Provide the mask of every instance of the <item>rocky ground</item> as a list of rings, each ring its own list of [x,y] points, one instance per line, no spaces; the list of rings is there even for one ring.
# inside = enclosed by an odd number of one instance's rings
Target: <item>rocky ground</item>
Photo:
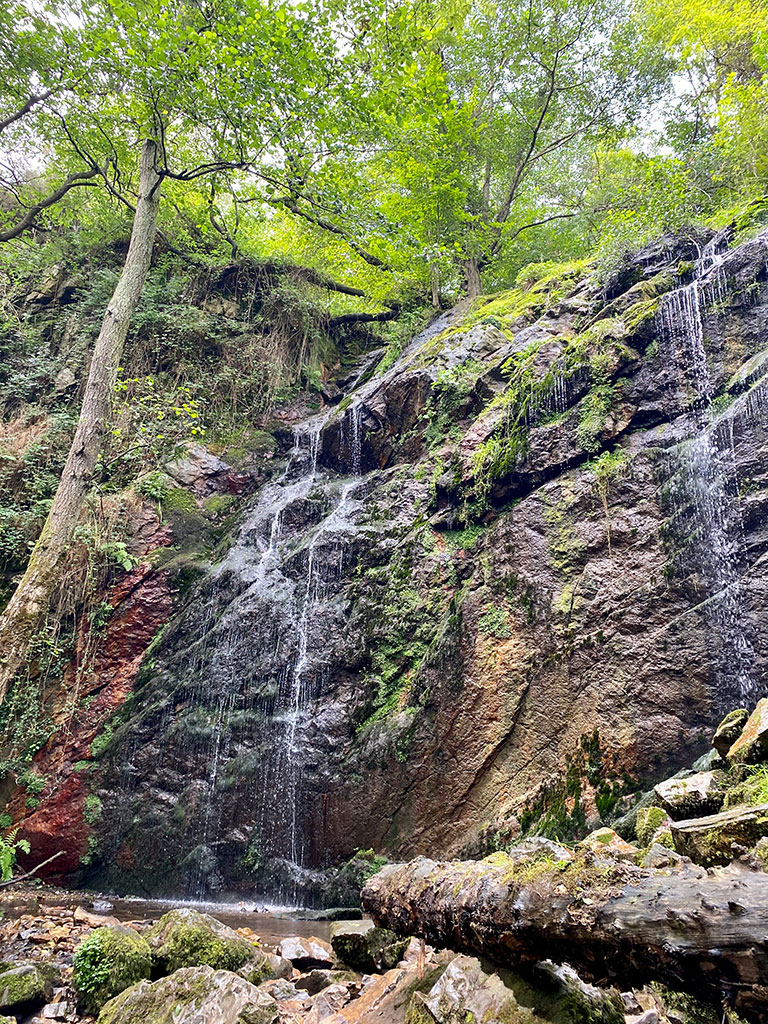
[[[404,940],[370,922],[339,922],[333,926],[331,944],[317,938],[286,937],[276,946],[265,945],[249,928],[230,929],[213,918],[188,909],[172,911],[158,922],[138,921],[123,924],[107,915],[50,903],[37,914],[25,913],[7,920],[1,929],[0,1023],[39,1024],[52,1021],[110,1024],[331,1024],[456,1024],[475,1019],[513,1024],[631,1024],[690,1024],[710,1021],[709,1011],[659,989],[620,993],[587,985],[570,968],[541,963],[526,977],[494,971],[477,959],[424,945],[416,939]]]

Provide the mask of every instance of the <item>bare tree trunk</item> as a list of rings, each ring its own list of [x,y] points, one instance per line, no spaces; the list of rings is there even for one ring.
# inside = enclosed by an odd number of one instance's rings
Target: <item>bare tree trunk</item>
[[[436,862],[420,857],[408,864],[388,865],[366,882],[362,895],[363,906],[376,923],[403,935],[415,935],[438,947],[485,957],[501,967],[548,959],[569,964],[588,979],[633,987],[655,980],[718,1004],[724,1000],[749,1022],[764,1023],[768,985],[768,874],[737,866],[707,871],[686,862],[667,870],[642,869],[631,863],[581,857],[572,862],[495,854],[480,862]]]
[[[431,303],[433,308],[438,309],[440,308],[439,280],[439,269],[436,263],[430,266]]]
[[[466,283],[466,293],[468,298],[474,298],[480,295],[482,290],[479,261],[476,259],[465,259],[462,264]]]
[[[93,353],[79,420],[52,506],[23,577],[0,621],[0,703],[4,698],[11,680],[23,663],[30,639],[46,615],[54,587],[61,576],[111,416],[114,384],[130,322],[142,292],[149,268],[156,231],[162,177],[157,167],[157,145],[148,139],[143,145],[140,164],[139,192],[129,248],[121,275],[107,308]]]

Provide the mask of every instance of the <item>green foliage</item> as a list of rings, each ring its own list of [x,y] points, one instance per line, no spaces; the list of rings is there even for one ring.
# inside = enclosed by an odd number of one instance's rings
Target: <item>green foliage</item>
[[[108,721],[100,734],[94,738],[91,744],[90,753],[92,758],[99,758],[105,751],[108,747],[112,739],[114,731],[113,726]]]
[[[16,826],[0,838],[0,881],[10,881],[13,877],[13,870],[16,860],[19,851],[30,854],[30,843],[24,839],[17,839],[19,826]]]
[[[77,994],[80,1008],[88,1014],[97,1015],[106,1002],[142,979],[149,978],[152,964],[151,949],[146,939],[130,929],[121,927],[103,927],[94,930],[76,950],[74,959],[72,981]]]
[[[478,619],[478,630],[485,635],[498,639],[508,639],[513,635],[509,615],[506,609],[495,605],[491,604],[482,616]]]
[[[102,802],[98,796],[94,794],[90,794],[86,799],[84,805],[83,816],[86,822],[91,825],[97,824],[101,819],[103,811]]]

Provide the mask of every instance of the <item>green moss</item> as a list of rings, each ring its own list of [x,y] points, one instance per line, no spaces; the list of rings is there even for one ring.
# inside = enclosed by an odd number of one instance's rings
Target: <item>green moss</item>
[[[195,499],[189,491],[182,487],[169,487],[163,501],[163,507],[165,512],[183,512],[199,514],[199,508]]]
[[[102,802],[98,796],[94,794],[90,794],[86,799],[84,805],[83,816],[86,822],[93,825],[99,822],[102,816],[103,809]]]
[[[91,744],[90,753],[92,758],[98,758],[102,755],[109,745],[113,737],[114,732],[113,727],[109,722],[104,727],[103,732],[95,737]]]
[[[643,848],[650,846],[652,840],[654,835],[665,820],[667,816],[663,809],[659,807],[649,807],[638,809],[636,823],[636,834],[638,841]]]
[[[150,946],[142,936],[128,928],[116,926],[97,929],[79,946],[75,954],[72,981],[78,996],[78,1003],[84,1012],[96,1015],[106,1002],[141,980],[150,977],[152,959]]]
[[[238,500],[235,495],[227,494],[214,494],[203,500],[203,504],[204,510],[214,516],[219,516],[228,513],[237,504]]]
[[[163,973],[170,973],[183,967],[192,967],[206,965],[216,969],[234,971],[253,961],[259,961],[253,968],[260,966],[263,959],[254,945],[243,939],[230,937],[219,923],[205,915],[190,911],[176,911],[164,915],[146,935],[153,949],[153,958]]]
[[[0,975],[0,1010],[7,1010],[20,1015],[31,1009],[34,1005],[43,1003],[51,996],[53,984],[59,982],[59,973],[52,965],[42,964],[21,964],[17,965],[3,964],[4,969]]]

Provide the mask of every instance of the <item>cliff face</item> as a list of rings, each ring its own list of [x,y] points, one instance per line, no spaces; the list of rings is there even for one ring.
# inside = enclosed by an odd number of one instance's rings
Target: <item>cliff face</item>
[[[54,844],[56,815],[87,819],[71,848],[88,882],[141,891],[203,893],[236,888],[294,900],[319,888],[318,870],[368,846],[391,855],[473,853],[534,827],[562,837],[621,812],[632,793],[704,749],[722,712],[763,695],[766,681],[768,498],[768,244],[762,236],[729,251],[723,237],[705,245],[671,239],[641,254],[601,290],[584,267],[564,267],[507,294],[444,315],[396,357],[369,360],[325,395],[333,404],[276,435],[280,450],[241,486],[230,483],[231,469],[198,451],[173,471],[189,493],[189,506],[171,519],[174,544],[220,491],[257,490],[237,498],[238,521],[195,583],[179,589],[179,553],[151,557],[132,594],[151,598],[130,670],[109,658],[109,637],[121,634],[120,616],[109,619],[93,694],[113,694],[98,733],[68,744],[56,738],[36,756],[42,772],[56,762],[55,782],[24,824],[37,850]]]

